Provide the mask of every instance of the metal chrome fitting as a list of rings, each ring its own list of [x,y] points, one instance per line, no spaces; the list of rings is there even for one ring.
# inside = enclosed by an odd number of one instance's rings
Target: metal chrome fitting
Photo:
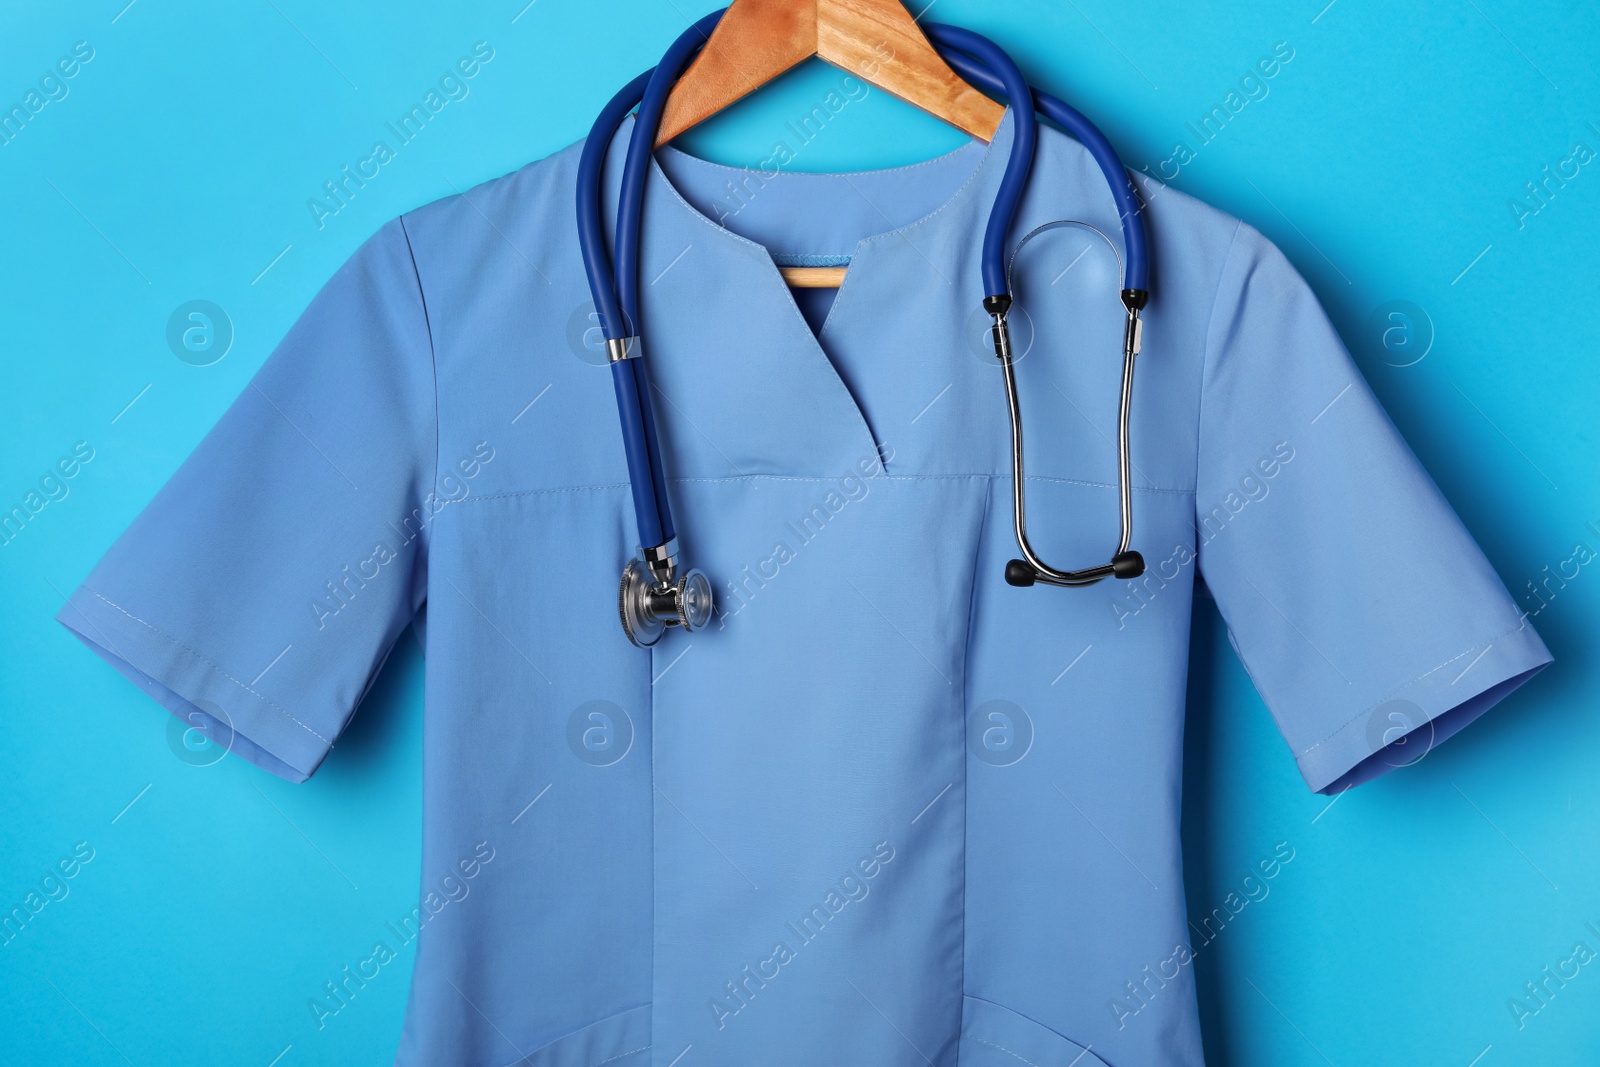
[[[1138,309],[1130,307],[1127,312],[1127,319],[1125,331],[1124,348],[1125,356],[1137,356],[1140,352],[1142,341],[1142,322]]]
[[[701,629],[711,620],[714,598],[711,584],[703,572],[691,568],[680,577],[675,575],[675,541],[643,552],[628,563],[622,574],[619,592],[619,614],[625,634],[636,647],[649,647],[657,643],[668,628],[679,627],[690,633]]]
[[[661,545],[640,549],[640,557],[649,569],[650,574],[658,584],[670,584],[675,573],[679,546],[675,537]]]
[[[615,363],[626,359],[637,358],[642,354],[638,336],[624,338],[616,339],[607,338],[606,343],[609,362]]]
[[[992,338],[997,358],[1003,364],[1011,362],[1012,357],[1007,316],[1004,310],[991,312],[994,320],[991,328]]]

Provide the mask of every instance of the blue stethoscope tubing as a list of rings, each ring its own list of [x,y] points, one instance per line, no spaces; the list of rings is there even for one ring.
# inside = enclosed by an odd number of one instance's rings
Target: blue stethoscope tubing
[[[1008,54],[988,39],[970,30],[929,22],[924,29],[948,64],[964,79],[992,96],[1002,96],[1012,104],[1015,127],[1008,166],[986,229],[982,265],[987,296],[1009,292],[1004,269],[1005,243],[1028,179],[1036,150],[1037,122],[1031,111],[1014,105],[1031,96],[1034,109],[1059,125],[1087,148],[1103,172],[1117,207],[1125,246],[1124,288],[1148,291],[1148,251],[1141,204],[1129,176],[1107,138],[1082,113],[1051,94],[1029,86]]]
[[[1012,424],[1016,534],[1026,560],[1012,560],[1005,572],[1010,584],[1086,585],[1107,576],[1132,577],[1143,571],[1142,558],[1127,549],[1131,526],[1126,427],[1133,355],[1138,351],[1138,313],[1148,298],[1148,247],[1142,206],[1131,180],[1108,140],[1084,115],[1052,95],[1030,87],[1008,54],[981,34],[944,24],[925,24],[925,32],[946,61],[969,83],[1012,104],[1013,133],[1008,162],[986,225],[981,261],[985,308],[993,317],[996,354],[1004,368]],[[1005,245],[1030,175],[1037,146],[1037,111],[1083,143],[1104,173],[1118,211],[1124,246],[1122,299],[1130,317],[1126,333],[1122,425],[1122,537],[1111,565],[1080,571],[1057,571],[1043,564],[1028,544],[1023,517],[1021,428],[1006,318],[1010,304]],[[726,8],[702,17],[674,41],[658,65],[630,81],[604,106],[584,146],[578,167],[577,214],[580,251],[610,359],[642,555],[624,574],[620,601],[625,629],[636,644],[651,644],[668,625],[696,629],[693,607],[709,619],[710,585],[694,570],[679,578],[676,539],[646,366],[639,340],[639,266],[644,190],[660,122],[670,90],[724,15]],[[615,227],[615,255],[607,245],[602,200],[604,163],[616,132],[636,105],[638,110],[623,169]],[[1033,107],[1015,106],[1028,99]]]
[[[670,88],[722,18],[725,8],[703,17],[675,40],[657,66],[630,81],[602,110],[580,156],[577,205],[580,245],[602,332],[607,341],[627,346],[628,356],[610,360],[642,547],[665,546],[677,536],[667,494],[646,369],[638,343],[639,249],[644,191],[654,139]],[[650,130],[650,136],[631,138],[625,162],[617,211],[614,262],[606,246],[601,196],[604,160],[616,131],[637,104],[639,111],[634,130]]]
[[[602,110],[580,156],[577,192],[578,235],[589,284],[604,339],[618,344],[636,336],[636,318],[631,312],[637,301],[637,253],[639,205],[634,204],[632,234],[626,218],[629,199],[625,194],[619,204],[617,255],[615,265],[607,246],[601,200],[603,163],[613,135],[641,99],[655,68],[631,80]],[[640,358],[622,358],[610,362],[618,405],[641,545],[650,546],[666,544],[675,537],[645,366]],[[623,312],[622,292],[631,294],[630,312]],[[630,276],[635,280],[631,287],[624,280]]]

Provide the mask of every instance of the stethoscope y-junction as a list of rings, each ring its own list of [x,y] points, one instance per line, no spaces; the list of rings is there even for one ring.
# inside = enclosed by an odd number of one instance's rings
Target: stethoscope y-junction
[[[1003,372],[1011,429],[1014,532],[1023,557],[1006,564],[1005,580],[1012,585],[1088,585],[1107,577],[1132,578],[1144,572],[1144,559],[1129,547],[1132,533],[1129,426],[1134,364],[1142,342],[1140,312],[1148,300],[1148,251],[1143,212],[1129,176],[1106,138],[1081,113],[1050,94],[1031,88],[1004,50],[976,33],[947,25],[926,24],[927,35],[950,67],[975,86],[1011,103],[1014,126],[1008,161],[987,223],[982,250],[983,309],[991,316],[994,349]],[[1121,300],[1126,312],[1118,426],[1120,539],[1109,563],[1079,570],[1057,570],[1044,563],[1029,543],[1025,520],[1024,461],[1021,415],[1007,315],[1012,305],[1004,246],[1032,169],[1037,142],[1037,111],[1061,126],[1088,149],[1107,180],[1120,217],[1123,243]],[[606,343],[618,406],[641,548],[624,570],[619,590],[619,610],[626,635],[638,646],[652,646],[671,626],[693,631],[709,623],[714,605],[711,583],[701,571],[681,566],[639,332],[639,252],[644,189],[654,145],[670,89],[724,14],[720,10],[701,19],[674,42],[658,65],[629,82],[602,110],[583,149],[578,172],[577,208],[580,248]],[[603,162],[616,132],[635,105],[639,108],[624,163],[613,250],[607,247],[601,203]]]

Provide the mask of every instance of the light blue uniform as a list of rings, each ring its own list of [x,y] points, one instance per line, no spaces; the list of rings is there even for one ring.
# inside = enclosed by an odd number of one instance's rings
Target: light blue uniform
[[[1084,589],[1013,588],[1008,433],[1002,383],[980,308],[979,243],[1011,134],[1009,117],[995,139],[916,166],[855,175],[739,172],[664,150],[647,192],[643,253],[644,331],[681,542],[718,588],[720,619],[641,652],[616,622],[617,576],[636,543],[615,403],[575,241],[575,147],[386,225],[337,273],[229,412],[72,597],[59,619],[155,698],[271,772],[299,782],[326,758],[404,627],[426,609],[424,909],[400,1064],[561,1067],[887,1065],[1188,1067],[1202,1063],[1179,849],[1181,738],[1192,596],[1202,576],[1310,788],[1332,793],[1405,761],[1473,719],[1551,658],[1365,385],[1304,281],[1255,229],[1148,182],[1153,274],[1132,417],[1135,539],[1149,573]],[[1115,424],[1123,314],[1113,247],[1086,230],[1064,227],[1026,244],[1015,272],[1033,543],[1060,567],[1104,560],[1117,535]],[[1046,129],[1014,237],[1058,217],[1084,220],[1121,241],[1104,179],[1077,143]],[[851,269],[816,338],[774,265],[844,262]],[[440,877],[472,867],[473,892],[436,910]]]

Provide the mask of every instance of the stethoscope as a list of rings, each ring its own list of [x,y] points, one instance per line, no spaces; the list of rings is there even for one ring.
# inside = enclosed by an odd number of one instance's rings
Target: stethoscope
[[[1014,129],[1008,162],[988,220],[982,249],[983,309],[992,317],[991,338],[1003,372],[1011,430],[1014,532],[1023,557],[1007,562],[1004,579],[1011,585],[1087,586],[1108,577],[1132,578],[1144,573],[1143,557],[1129,548],[1132,526],[1129,429],[1134,363],[1141,346],[1140,310],[1148,303],[1147,239],[1141,205],[1127,173],[1108,141],[1081,113],[1050,94],[1031,88],[1006,52],[981,35],[949,25],[926,24],[926,34],[953,69],[977,88],[1015,103],[1032,97],[1033,108],[1013,107]],[[1033,164],[1037,140],[1036,110],[1063,127],[1090,151],[1107,180],[1120,216],[1124,249],[1121,300],[1126,310],[1118,427],[1120,540],[1108,564],[1079,570],[1058,570],[1045,564],[1031,546],[1026,531],[1022,425],[1007,316],[1012,304],[1004,246]],[[612,370],[641,548],[624,568],[619,590],[619,611],[626,636],[637,646],[650,647],[672,626],[694,631],[710,622],[714,599],[711,583],[702,571],[681,566],[639,332],[639,253],[644,187],[661,118],[670,89],[724,14],[719,10],[702,18],[674,42],[657,66],[630,81],[602,110],[584,147],[578,170],[577,211],[580,247]],[[638,112],[624,163],[613,253],[606,245],[601,200],[603,162],[618,128],[637,104]],[[1052,226],[1082,224],[1061,222],[1034,230],[1024,241]]]

